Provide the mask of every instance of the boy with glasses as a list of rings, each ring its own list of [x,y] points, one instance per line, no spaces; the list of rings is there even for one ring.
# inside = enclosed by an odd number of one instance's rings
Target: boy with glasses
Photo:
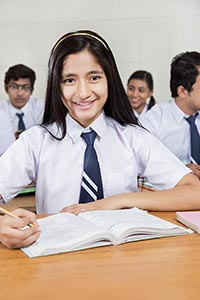
[[[16,139],[22,131],[31,127],[32,125],[41,123],[43,114],[44,106],[44,101],[31,97],[34,88],[35,78],[36,80],[35,72],[30,68],[21,64],[11,66],[5,74],[4,82],[5,86],[5,90],[9,97],[9,99],[0,102],[0,111],[6,112],[9,117]]]

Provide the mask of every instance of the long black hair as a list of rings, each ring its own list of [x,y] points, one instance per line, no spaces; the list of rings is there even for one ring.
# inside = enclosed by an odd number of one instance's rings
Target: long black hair
[[[76,53],[86,49],[95,57],[106,74],[108,85],[108,97],[104,107],[105,115],[110,117],[117,121],[122,125],[131,124],[135,124],[139,125],[137,120],[133,114],[131,106],[121,80],[112,52],[104,39],[94,32],[90,31],[77,31],[68,33],[61,37],[54,46],[51,52],[48,67],[48,79],[47,84],[45,108],[42,126],[45,127],[55,121],[62,131],[62,138],[53,137],[60,139],[64,138],[67,130],[65,117],[68,111],[62,100],[62,95],[60,86],[62,70],[64,61],[68,55]]]
[[[129,85],[130,81],[134,79],[136,79],[140,80],[145,81],[150,91],[152,92],[154,88],[153,79],[153,78],[150,72],[143,70],[138,70],[131,74],[128,80],[127,85]],[[150,98],[149,104],[148,102],[147,110],[150,110],[156,103],[156,101],[154,97],[152,95]]]

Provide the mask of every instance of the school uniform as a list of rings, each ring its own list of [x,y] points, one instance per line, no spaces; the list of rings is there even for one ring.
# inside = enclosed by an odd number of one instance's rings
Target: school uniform
[[[135,118],[139,118],[145,115],[148,111],[148,105],[146,104],[144,108],[140,114],[139,115],[135,109],[133,109],[134,115],[137,117]]]
[[[174,100],[173,101],[160,103],[155,105],[144,117],[140,119],[141,124],[157,137],[160,140],[185,164],[190,163],[191,152],[190,133],[190,126],[185,118],[189,117],[189,115],[186,115],[176,104]],[[198,115],[195,121],[199,134],[200,132],[200,115]]]
[[[26,104],[20,109],[15,108],[11,103],[10,100],[5,100],[0,102],[0,110],[5,112],[8,116],[11,124],[12,124],[13,132],[15,133],[18,129],[18,125],[19,119],[17,115],[15,114],[19,113],[23,113],[24,114],[23,119],[26,130],[27,129],[36,124],[40,124],[42,120],[44,109],[44,102],[43,100],[30,97]]]
[[[64,139],[60,141],[55,139],[49,134],[47,130],[40,126],[34,126],[21,134],[19,138],[6,152],[0,159],[0,193],[6,203],[15,196],[21,190],[32,181],[36,181],[36,205],[38,214],[59,212],[64,207],[69,205],[78,203],[79,199],[83,170],[84,154],[86,147],[85,141],[81,138],[81,134],[85,129],[67,114],[66,120],[67,126],[67,133]],[[104,197],[122,193],[137,192],[137,175],[145,177],[158,189],[168,189],[174,187],[184,175],[192,171],[186,167],[157,139],[151,134],[145,130],[137,126],[122,126],[117,122],[102,113],[89,127],[93,129],[97,134],[94,144],[97,154],[100,166],[103,185]],[[53,134],[60,135],[60,131],[55,122],[54,123],[47,127]]]
[[[15,134],[14,136],[12,125],[11,125],[9,117],[7,113],[3,111],[0,110],[0,155],[2,155],[7,148],[15,141]]]

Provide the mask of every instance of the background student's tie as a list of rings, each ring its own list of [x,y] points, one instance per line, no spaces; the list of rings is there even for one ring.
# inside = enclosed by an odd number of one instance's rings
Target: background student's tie
[[[16,113],[16,115],[17,115],[19,119],[18,126],[18,130],[25,130],[25,125],[23,119],[24,113],[23,112],[21,113]]]
[[[198,115],[198,113],[195,113],[197,114],[191,116],[187,118],[185,118],[187,122],[188,122],[190,126],[191,144],[191,162],[198,164],[200,164],[200,136],[198,132],[197,127],[195,123],[196,118]]]
[[[84,159],[84,166],[83,173],[79,203],[85,203],[98,200],[99,199],[103,198],[103,191],[101,175],[100,169],[98,161],[96,152],[93,145],[96,137],[96,132],[92,130],[93,131],[91,131],[87,133],[82,133],[81,136],[85,141],[87,145],[85,152]]]

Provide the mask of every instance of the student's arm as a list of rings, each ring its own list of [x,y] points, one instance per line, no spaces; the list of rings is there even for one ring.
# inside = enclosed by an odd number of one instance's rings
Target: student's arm
[[[0,111],[0,155],[2,155],[7,149],[15,140],[15,137],[9,115],[5,112],[4,111]]]
[[[195,175],[200,179],[200,165],[191,163],[186,165],[186,166],[190,168]]]
[[[69,206],[64,208],[63,211],[72,212],[70,213],[78,214],[81,212],[92,210],[117,209],[137,207],[143,209],[151,211],[166,211],[189,210],[200,210],[200,182],[198,178],[193,174],[189,173],[182,178],[177,184],[175,188],[159,191],[145,193],[141,192],[135,193],[127,193],[115,195],[110,197],[85,204],[78,204]]]
[[[27,211],[23,209],[17,209],[12,212],[13,213],[21,218],[19,219],[18,219],[8,215],[0,216],[0,242],[9,248],[18,248],[30,245],[31,244],[39,237],[39,229],[38,225],[36,221],[36,216],[34,213]],[[25,229],[20,229],[31,223],[35,226]]]

